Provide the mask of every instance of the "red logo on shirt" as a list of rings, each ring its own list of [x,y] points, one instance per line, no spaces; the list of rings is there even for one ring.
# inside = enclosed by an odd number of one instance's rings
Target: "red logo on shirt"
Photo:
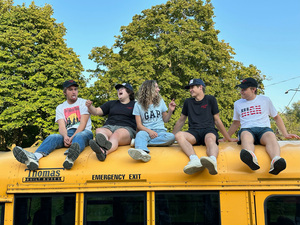
[[[208,104],[204,105],[202,105],[201,108],[205,108],[203,109],[207,108],[207,106]]]
[[[261,114],[262,112],[261,110],[261,106],[259,105],[255,106],[253,106],[245,108],[241,110],[241,117],[243,117],[257,114]]]

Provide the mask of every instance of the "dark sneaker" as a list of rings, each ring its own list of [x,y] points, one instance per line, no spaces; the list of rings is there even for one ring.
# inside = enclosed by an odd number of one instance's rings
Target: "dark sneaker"
[[[202,157],[201,156],[200,161],[203,166],[203,167],[207,168],[210,174],[212,175],[216,175],[218,173],[217,170],[217,163],[209,157]]]
[[[92,150],[96,153],[96,157],[97,157],[99,161],[105,161],[106,157],[106,150],[100,147],[96,142],[97,141],[95,141],[91,139],[89,142],[89,144]]]
[[[275,160],[272,160],[270,169],[269,173],[275,175],[277,175],[286,168],[286,163],[285,159],[281,158],[279,158]]]
[[[196,173],[196,172],[200,172],[204,170],[204,168],[201,163],[199,159],[192,159],[194,160],[190,160],[186,166],[185,166],[183,170],[185,173],[190,175]]]
[[[31,152],[29,152],[18,146],[17,146],[13,148],[13,154],[17,160],[21,163],[25,164],[28,168],[30,170],[37,170],[39,166],[38,160],[35,155]]]
[[[95,139],[97,144],[101,147],[107,150],[108,150],[112,147],[112,143],[106,139],[106,138],[103,134],[99,133],[97,133]]]
[[[68,150],[68,154],[63,164],[63,166],[64,168],[69,170],[70,169],[71,169],[74,164],[74,162],[78,157],[80,153],[80,147],[78,143],[72,143]]]
[[[258,163],[257,159],[254,153],[254,152],[246,150],[247,149],[242,149],[240,153],[240,157],[242,161],[246,164],[253,170],[258,170],[260,167]]]
[[[151,157],[148,153],[141,149],[130,148],[128,151],[128,153],[132,158],[136,160],[140,160],[144,162],[148,162],[151,158]]]

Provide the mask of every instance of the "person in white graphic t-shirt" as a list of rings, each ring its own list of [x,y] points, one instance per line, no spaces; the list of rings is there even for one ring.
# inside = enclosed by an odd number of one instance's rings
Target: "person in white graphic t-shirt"
[[[271,101],[267,96],[257,95],[257,90],[258,84],[256,80],[252,78],[246,78],[237,86],[241,88],[240,92],[242,98],[238,100],[234,103],[234,111],[233,122],[228,131],[230,137],[241,125],[241,127],[238,133],[238,144],[241,144],[242,148],[240,155],[241,160],[253,170],[257,170],[260,168],[254,150],[255,150],[254,145],[260,144],[266,146],[266,150],[271,159],[271,164],[269,173],[276,175],[286,168],[286,162],[284,158],[280,157],[280,148],[273,130],[271,129],[269,116],[273,117],[278,127],[282,134],[286,139],[290,139],[294,138],[299,139],[298,135],[288,133],[282,119],[276,110]]]
[[[37,170],[39,167],[39,161],[41,158],[46,156],[56,149],[65,147],[69,148],[65,153],[67,156],[63,164],[64,169],[71,169],[75,161],[79,155],[85,148],[89,144],[89,140],[93,138],[93,134],[91,130],[92,126],[91,123],[90,114],[85,104],[86,100],[78,97],[78,84],[73,80],[68,80],[63,83],[63,92],[66,97],[66,101],[65,101],[56,107],[56,117],[55,121],[58,123],[59,129],[59,134],[52,134],[47,137],[37,149],[34,153],[27,151],[21,147],[17,146],[13,148],[13,153],[16,159],[27,166],[29,170]]]

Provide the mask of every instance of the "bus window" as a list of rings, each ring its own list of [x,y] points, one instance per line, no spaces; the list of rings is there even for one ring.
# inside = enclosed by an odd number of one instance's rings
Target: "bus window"
[[[87,225],[101,224],[128,225],[141,225],[146,224],[146,192],[125,192],[127,193],[117,192],[112,193],[87,193],[85,196],[85,213],[84,224]]]
[[[273,196],[268,197],[265,202],[265,211],[266,219],[265,217],[266,225],[299,225],[300,223],[300,196],[290,196],[292,195],[277,196],[273,195]]]
[[[54,194],[50,196],[48,195],[16,195],[15,198],[14,221],[14,225],[41,225],[39,224],[48,225],[67,225],[75,223],[75,208],[76,198],[75,194],[69,195],[61,195],[63,194],[56,195]]]
[[[4,204],[0,204],[0,225],[3,225],[4,223]]]
[[[156,192],[155,197],[155,205],[156,225],[199,225],[197,224],[206,225],[216,225],[220,224],[220,215],[219,192]]]

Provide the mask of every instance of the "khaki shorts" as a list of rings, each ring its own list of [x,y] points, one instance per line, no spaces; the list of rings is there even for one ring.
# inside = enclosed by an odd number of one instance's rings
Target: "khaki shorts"
[[[131,127],[125,126],[109,125],[105,125],[101,128],[104,128],[108,129],[113,133],[117,130],[121,128],[123,128],[127,130],[128,130],[129,133],[131,138],[135,138],[136,134],[136,130],[135,130]]]

